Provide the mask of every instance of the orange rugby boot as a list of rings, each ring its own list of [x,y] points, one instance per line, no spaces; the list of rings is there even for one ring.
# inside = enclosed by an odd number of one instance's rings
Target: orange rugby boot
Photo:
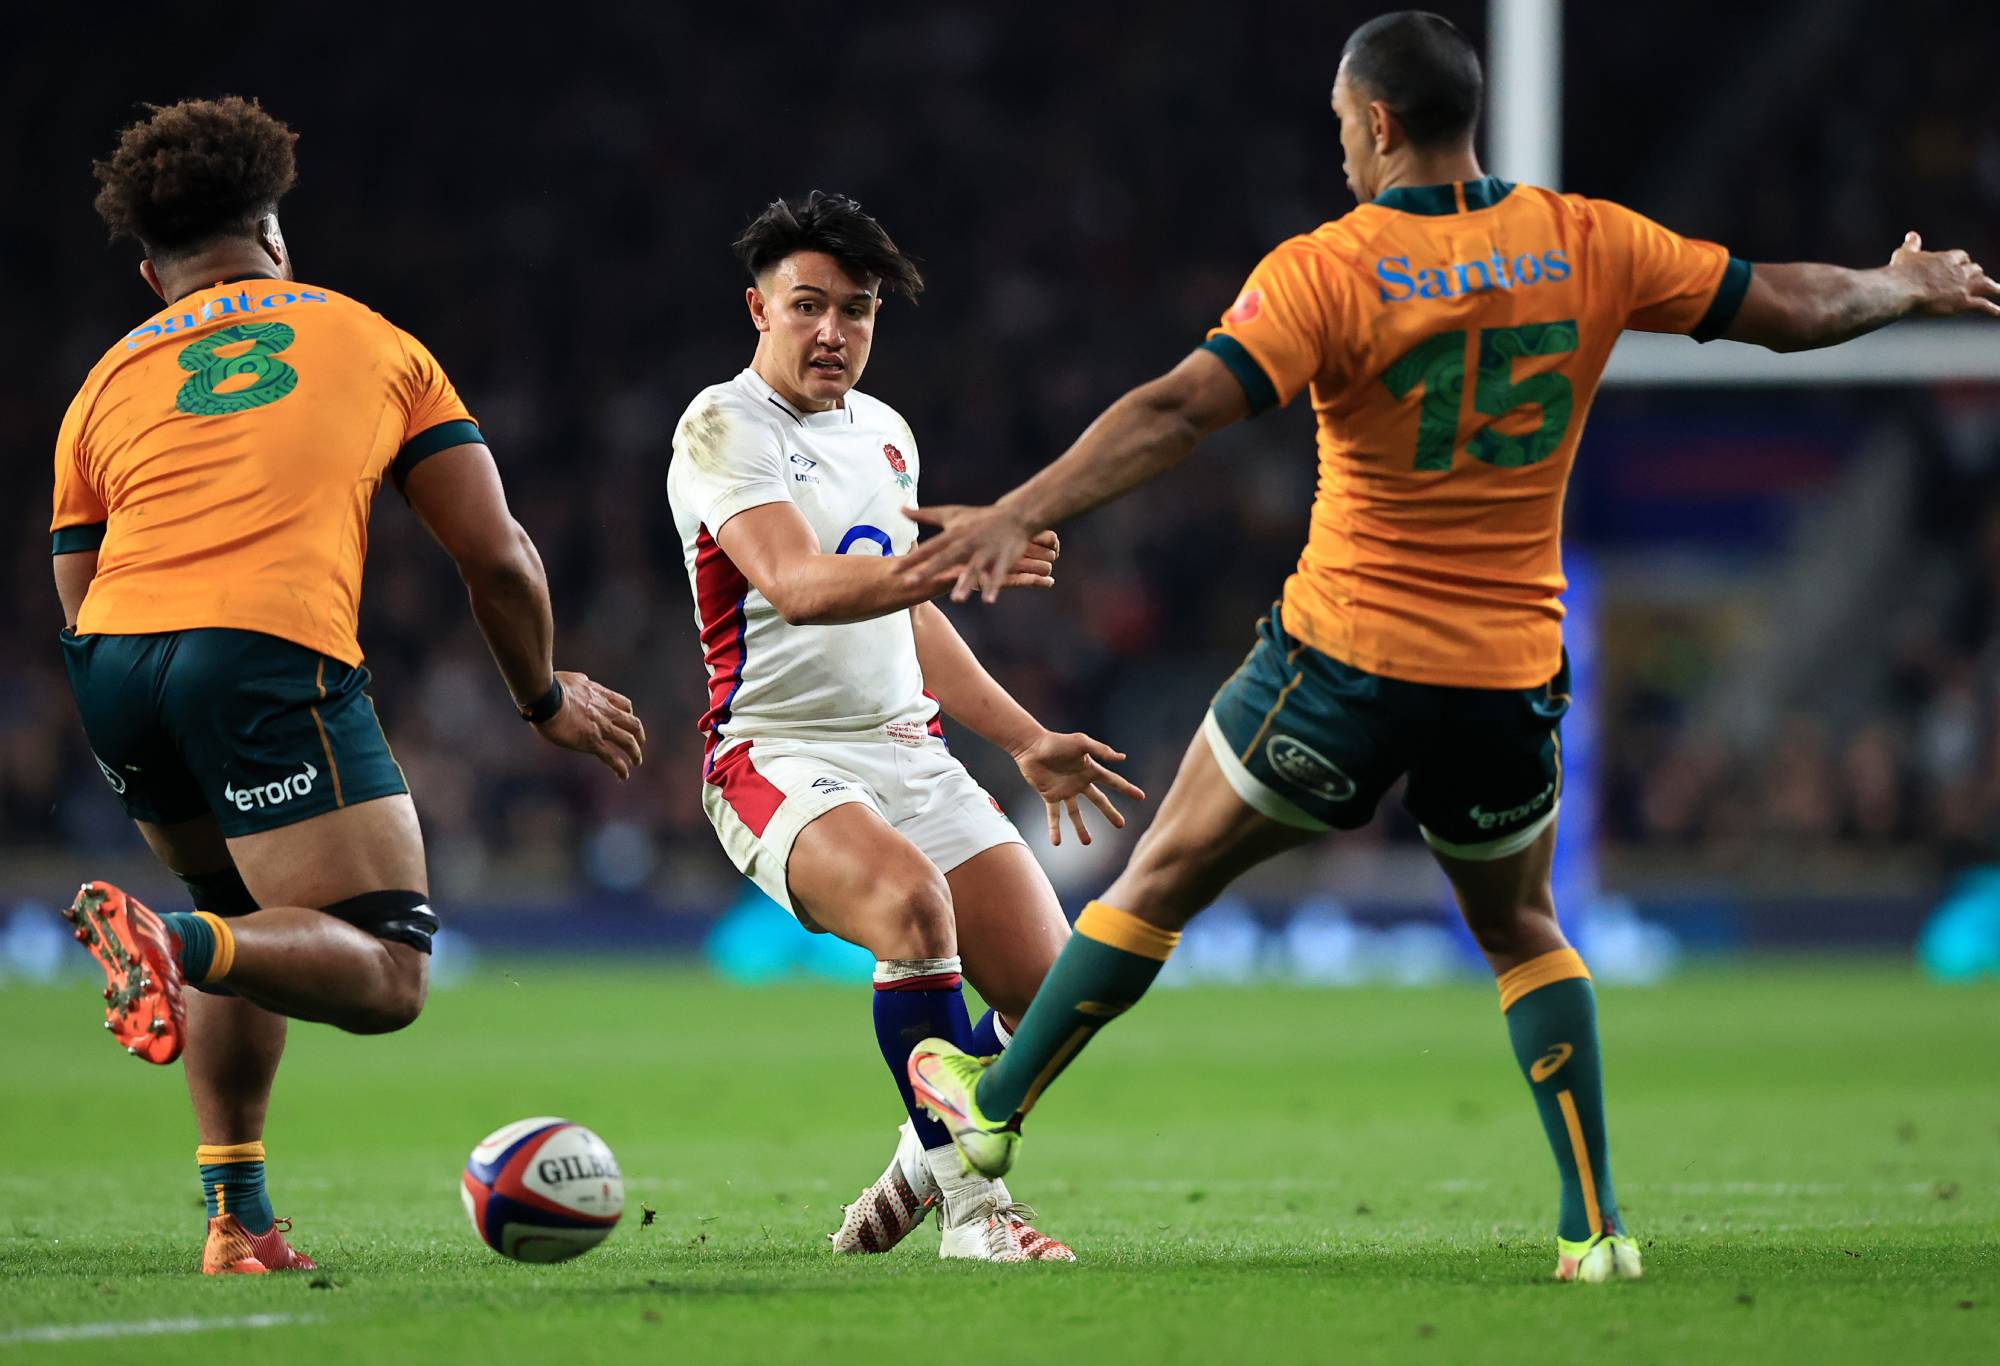
[[[316,1262],[291,1247],[284,1236],[293,1227],[289,1219],[278,1219],[263,1234],[251,1235],[232,1213],[209,1218],[202,1268],[203,1275],[256,1274],[286,1271],[316,1269]]]
[[[163,922],[144,905],[106,882],[95,881],[84,884],[63,916],[75,925],[74,937],[86,947],[107,973],[105,1026],[128,1053],[155,1064],[170,1064],[181,1055],[185,1036],[185,1011],[182,976],[171,937]]]

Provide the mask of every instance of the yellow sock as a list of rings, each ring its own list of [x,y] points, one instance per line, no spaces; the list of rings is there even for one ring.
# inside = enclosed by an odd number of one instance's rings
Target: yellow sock
[[[222,981],[227,976],[233,966],[235,947],[233,931],[226,920],[209,912],[195,910],[194,914],[209,926],[214,936],[214,947],[208,970],[200,980],[205,983]]]

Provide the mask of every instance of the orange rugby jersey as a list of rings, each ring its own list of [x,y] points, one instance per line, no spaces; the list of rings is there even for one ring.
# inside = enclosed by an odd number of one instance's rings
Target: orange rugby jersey
[[[399,483],[416,462],[449,446],[483,440],[445,374],[423,345],[362,304],[327,289],[259,278],[222,283],[182,298],[121,339],[94,367],[64,418],[56,448],[52,552],[98,550],[98,565],[77,623],[78,633],[143,634],[206,627],[238,628],[278,636],[354,666],[363,660],[356,633],[370,503],[385,473]]]
[[[1487,179],[1395,190],[1271,251],[1205,344],[1243,383],[1253,411],[1288,402],[1309,386],[1317,423],[1318,481],[1307,546],[1283,593],[1284,624],[1294,636],[1326,654],[1372,673],[1419,683],[1497,689],[1539,687],[1560,667],[1563,578],[1559,542],[1565,488],[1589,404],[1621,329],[1687,333],[1705,341],[1727,329],[1749,283],[1750,267],[1714,244],[1682,238],[1621,205]]]

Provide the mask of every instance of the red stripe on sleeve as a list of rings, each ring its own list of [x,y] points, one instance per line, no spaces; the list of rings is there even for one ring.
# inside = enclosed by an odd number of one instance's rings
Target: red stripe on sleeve
[[[749,591],[749,583],[703,525],[698,529],[695,581],[701,643],[708,672],[709,707],[698,724],[713,745],[721,726],[729,719],[731,703],[741,683],[746,652],[745,641],[747,622],[744,601]]]

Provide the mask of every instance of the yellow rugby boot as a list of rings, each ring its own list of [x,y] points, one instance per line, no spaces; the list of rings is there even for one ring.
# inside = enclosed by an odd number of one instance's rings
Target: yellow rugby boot
[[[1641,1254],[1637,1243],[1628,1236],[1605,1231],[1585,1241],[1574,1241],[1558,1238],[1559,1260],[1554,1275],[1557,1280],[1596,1283],[1613,1279],[1634,1280],[1642,1278]]]
[[[916,1099],[949,1130],[965,1168],[990,1178],[1003,1177],[1012,1164],[1021,1135],[1011,1116],[1003,1122],[984,1117],[975,1099],[978,1081],[993,1060],[973,1057],[946,1040],[931,1037],[920,1042],[909,1055],[908,1074]]]

